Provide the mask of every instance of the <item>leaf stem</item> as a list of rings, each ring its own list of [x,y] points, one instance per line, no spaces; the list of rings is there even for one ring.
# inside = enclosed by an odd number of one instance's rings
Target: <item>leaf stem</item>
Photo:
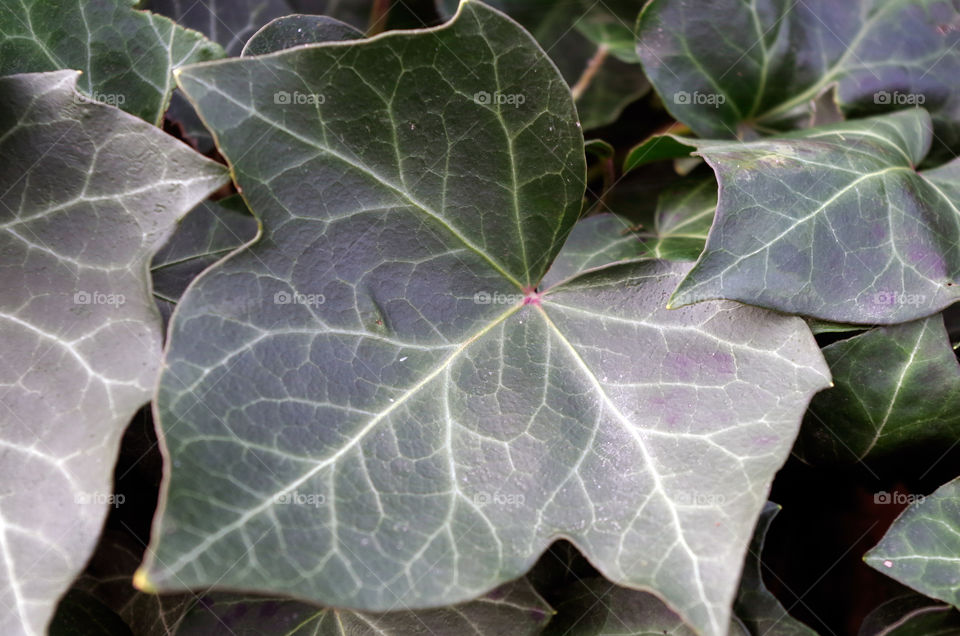
[[[609,50],[606,45],[600,45],[593,57],[589,60],[583,72],[571,90],[574,101],[578,101],[586,90],[603,64],[607,57]]]

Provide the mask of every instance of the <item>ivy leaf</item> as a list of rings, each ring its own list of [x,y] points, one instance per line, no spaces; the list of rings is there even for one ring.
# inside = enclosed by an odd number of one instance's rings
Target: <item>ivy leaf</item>
[[[550,56],[573,91],[582,126],[586,129],[598,128],[617,120],[625,107],[649,92],[650,86],[640,66],[635,50],[633,28],[641,4],[633,0],[611,0],[607,2],[536,0],[496,0],[488,3],[513,17],[530,32]],[[438,9],[444,15],[450,16],[458,6],[458,0],[437,0]]]
[[[880,542],[864,556],[865,562],[877,570],[929,597],[944,601],[960,608],[960,522],[960,479],[956,479],[942,486],[932,494],[909,505],[894,522]]]
[[[834,322],[870,324],[900,323],[934,314],[960,297],[960,159],[931,171],[917,172],[915,168],[931,144],[930,116],[916,109],[884,116],[832,125],[747,143],[685,139],[712,165],[721,188],[716,218],[703,255],[670,300],[673,307],[708,299],[724,298]]]
[[[151,276],[153,284],[153,293],[165,321],[169,318],[176,303],[190,282],[209,266],[241,245],[253,239],[257,233],[257,222],[247,209],[242,197],[236,195],[217,201],[204,201],[188,214],[177,226],[176,230],[167,242],[155,255],[151,264]]]
[[[334,41],[360,39],[364,37],[364,33],[350,25],[327,16],[302,15],[298,14],[278,18],[265,25],[249,39],[242,52],[243,56],[266,54],[306,44]]]
[[[466,1],[453,21],[435,29],[309,47],[191,67],[178,78],[210,126],[264,232],[258,242],[214,266],[190,286],[175,314],[156,410],[172,468],[138,586],[162,591],[214,585],[295,596],[324,605],[373,611],[451,604],[471,599],[525,573],[552,540],[569,536],[608,577],[624,585],[653,589],[705,634],[725,634],[742,558],[774,473],[786,459],[810,395],[828,383],[828,371],[804,321],[730,303],[713,303],[673,312],[662,307],[687,267],[652,261],[617,264],[538,292],[543,276],[579,215],[584,188],[584,146],[568,88],[541,49],[514,21],[480,3]],[[260,304],[227,311],[209,308],[223,298],[244,298]],[[524,94],[523,104],[481,97]],[[710,471],[692,470],[691,456]]]
[[[616,262],[636,259],[644,255],[646,251],[642,242],[632,230],[629,220],[613,214],[600,214],[583,219],[576,224],[540,285],[545,289],[590,269],[609,265]]]
[[[707,4],[653,0],[645,6],[637,25],[637,48],[645,70],[670,113],[702,137],[731,138],[811,124],[816,99],[835,85],[838,105],[846,114],[863,115],[919,105],[931,110],[940,142],[955,149],[960,141],[960,89],[955,79],[960,73],[960,15],[955,4],[938,0],[811,0],[800,2],[777,0],[755,3],[724,0]]]
[[[91,595],[79,590],[70,590],[61,601],[48,631],[49,636],[134,636],[130,629],[122,619],[113,611]]]
[[[283,598],[265,598],[222,593],[206,595],[187,613],[176,633],[183,636],[215,633],[220,630],[251,636],[272,636],[281,632],[287,636],[397,636],[447,634],[474,634],[486,636],[535,636],[540,634],[554,612],[524,578],[498,588],[483,598],[457,606],[415,611],[397,611],[375,614],[321,608]]]
[[[659,196],[652,231],[645,241],[645,246],[652,257],[678,261],[691,261],[697,259],[704,248],[717,205],[717,192],[716,181],[711,178],[703,180],[685,180],[667,189]]]
[[[887,455],[908,446],[940,443],[949,447],[960,435],[960,369],[941,315],[918,321],[874,329],[827,346],[822,350],[834,377],[835,387],[817,395],[813,400],[798,443],[797,453],[809,460],[861,461],[868,457]]]
[[[77,72],[67,71],[0,78],[0,154],[9,159],[0,175],[0,267],[6,282],[0,295],[0,338],[4,342],[0,446],[5,490],[0,507],[0,560],[2,564],[0,633],[41,634],[57,602],[94,548],[111,500],[111,475],[122,431],[134,413],[151,398],[160,357],[161,323],[149,291],[147,268],[151,255],[172,232],[176,218],[226,181],[226,171],[155,128],[114,108],[90,102],[76,94]]]
[[[673,636],[695,636],[696,632],[687,626],[680,617],[655,596],[647,592],[618,587],[601,578],[592,578],[577,582],[567,590],[556,607],[557,614],[544,631],[543,636],[651,636],[669,633]],[[737,617],[731,617],[729,629],[722,633],[728,636],[751,636],[749,632]]]
[[[778,504],[767,502],[760,516],[746,559],[734,610],[737,616],[754,636],[816,636],[816,632],[792,617],[773,594],[767,589],[762,576],[762,553],[767,533],[771,524],[781,508]]]
[[[208,41],[199,33],[182,28],[164,17],[132,9],[137,0],[103,0],[96,2],[81,0],[22,0],[0,4],[0,75],[70,69],[83,70],[78,82],[79,90],[97,101],[118,107],[151,123],[161,124],[173,87],[172,70],[181,65],[215,59],[224,55],[220,47]]]
[[[857,636],[926,636],[937,635],[946,636],[960,632],[960,612],[948,605],[942,604],[921,595],[912,594],[891,599],[874,609],[864,620]]]

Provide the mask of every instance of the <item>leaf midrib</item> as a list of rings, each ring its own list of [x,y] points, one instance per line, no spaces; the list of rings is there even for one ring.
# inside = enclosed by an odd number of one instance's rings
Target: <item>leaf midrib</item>
[[[190,80],[221,96],[228,101],[236,105],[268,125],[329,156],[361,172],[406,200],[409,204],[435,220],[467,247],[479,255],[502,276],[520,290],[524,290],[524,285],[511,274],[495,259],[479,246],[473,242],[428,205],[417,199],[413,195],[363,164],[354,161],[332,148],[321,145],[315,140],[298,133],[279,122],[264,115],[255,109],[193,75],[188,75]],[[195,108],[197,104],[188,91],[184,91]],[[178,80],[183,73],[175,72]]]
[[[265,498],[262,503],[250,509],[235,520],[220,527],[217,532],[208,536],[190,551],[183,553],[174,563],[164,564],[164,569],[174,573],[180,570],[182,565],[192,560],[209,547],[235,530],[241,527],[249,520],[272,506],[277,498],[295,489],[306,482],[325,468],[336,463],[343,455],[358,444],[390,414],[418,394],[421,389],[444,372],[474,343],[527,305],[519,303],[506,310],[467,339],[452,352],[436,367],[378,413],[335,452],[317,463],[300,477]]]

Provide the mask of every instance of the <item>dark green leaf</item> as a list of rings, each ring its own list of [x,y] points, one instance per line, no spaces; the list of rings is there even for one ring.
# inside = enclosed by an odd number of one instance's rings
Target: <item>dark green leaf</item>
[[[780,505],[768,502],[761,513],[745,562],[737,598],[734,607],[735,614],[744,624],[752,636],[817,636],[815,631],[793,618],[768,589],[763,580],[763,569],[762,554],[766,536],[770,525],[780,510]]]
[[[48,636],[134,636],[133,632],[117,614],[94,597],[80,590],[71,590],[60,601],[48,632]]]
[[[0,438],[3,459],[0,480],[4,485],[0,523],[0,560],[5,574],[0,581],[0,634],[41,635],[57,601],[91,554],[110,505],[123,505],[112,494],[112,471],[122,431],[132,416],[152,395],[160,362],[161,320],[150,294],[147,268],[152,255],[172,232],[175,220],[226,181],[226,171],[154,127],[115,108],[90,102],[75,92],[77,72],[65,71],[0,78],[0,156],[6,157],[0,175],[0,327],[3,355],[0,383],[4,391]]]
[[[823,350],[834,379],[835,387],[819,394],[813,399],[796,451],[807,460],[861,461],[868,457],[887,455],[909,446],[942,444],[947,447],[960,437],[960,368],[946,332],[942,317],[938,315],[919,321],[874,329],[827,346]]]
[[[547,290],[535,291],[580,213],[585,169],[584,148],[569,90],[541,49],[515,23],[478,2],[466,2],[453,22],[435,29],[309,47],[192,67],[179,75],[181,83],[215,133],[251,208],[264,224],[259,242],[213,267],[190,286],[176,312],[156,407],[172,470],[139,585],[161,591],[213,585],[294,595],[326,605],[375,611],[463,602],[523,574],[556,537],[570,537],[605,574],[621,584],[655,589],[704,634],[725,634],[742,558],[774,473],[787,456],[809,397],[828,382],[825,364],[803,321],[727,302],[670,312],[662,305],[687,268],[660,262],[629,263],[598,270]],[[239,297],[259,304],[222,310],[219,300]],[[478,97],[524,94],[523,104]],[[307,96],[279,104],[273,97],[282,92]]]
[[[637,48],[646,71],[670,112],[702,137],[732,138],[811,124],[815,99],[836,85],[836,98],[843,112],[854,114],[875,113],[919,105],[931,110],[941,143],[956,148],[960,140],[960,45],[960,10],[955,2],[940,0],[761,0],[754,2],[719,0],[708,3],[653,0],[645,6],[637,26]]]
[[[960,607],[960,479],[955,479],[939,488],[932,494],[913,503],[899,516],[880,542],[864,556],[864,560],[868,565],[927,596]]]
[[[616,586],[600,577],[576,582],[566,593],[556,608],[557,615],[547,626],[543,636],[661,636],[666,633],[675,636],[693,636],[697,633],[684,624],[681,618],[655,596],[649,593]],[[751,636],[735,616],[732,620],[725,636]]]
[[[616,120],[627,105],[646,94],[650,87],[638,62],[634,46],[633,25],[643,3],[638,0],[612,0],[608,2],[592,2],[588,0],[496,0],[488,3],[505,12],[529,30],[553,60],[573,91],[582,126],[586,129],[604,126]],[[458,4],[458,0],[438,0],[438,6],[444,15],[452,15]]]
[[[865,618],[857,636],[955,636],[960,633],[960,613],[949,605],[942,604],[921,595],[913,594],[892,599],[878,607]]]
[[[253,239],[257,233],[257,223],[238,194],[218,201],[204,201],[187,215],[178,225],[175,232],[153,258],[151,265],[153,292],[165,322],[188,284],[209,266],[241,245]]]
[[[960,297],[960,159],[933,171],[917,172],[915,168],[931,144],[930,116],[916,109],[876,118],[854,121],[746,143],[687,139],[715,170],[720,186],[720,199],[715,222],[702,257],[670,301],[673,307],[708,299],[725,298],[834,322],[884,324],[904,322],[936,313]]]
[[[285,599],[244,596],[233,594],[214,594],[203,597],[186,616],[176,633],[180,636],[223,632],[248,636],[273,636],[281,633],[287,636],[418,636],[460,635],[493,636],[537,636],[550,619],[553,611],[524,578],[494,590],[487,596],[465,604],[444,608],[410,611],[398,606],[392,612],[376,614],[327,609]]]
[[[21,0],[0,3],[0,75],[69,69],[83,70],[78,82],[79,90],[97,101],[116,106],[156,125],[162,122],[173,87],[172,69],[182,65],[221,57],[224,53],[220,47],[208,41],[199,33],[179,27],[167,18],[131,9],[137,0]]]
[[[297,14],[278,18],[267,24],[253,35],[244,47],[242,52],[243,56],[267,54],[300,45],[334,41],[359,39],[364,36],[363,32],[350,25],[330,17]]]

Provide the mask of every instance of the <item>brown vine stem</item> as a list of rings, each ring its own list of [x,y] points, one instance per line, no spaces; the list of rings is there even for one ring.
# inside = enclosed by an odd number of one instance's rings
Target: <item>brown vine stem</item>
[[[574,101],[578,101],[582,95],[586,90],[603,64],[609,52],[607,45],[601,45],[597,50],[593,57],[589,60],[583,72],[571,90]]]
[[[391,0],[374,0],[371,10],[369,24],[369,28],[366,35],[369,37],[376,35],[384,31],[386,26],[387,18],[390,8]]]

